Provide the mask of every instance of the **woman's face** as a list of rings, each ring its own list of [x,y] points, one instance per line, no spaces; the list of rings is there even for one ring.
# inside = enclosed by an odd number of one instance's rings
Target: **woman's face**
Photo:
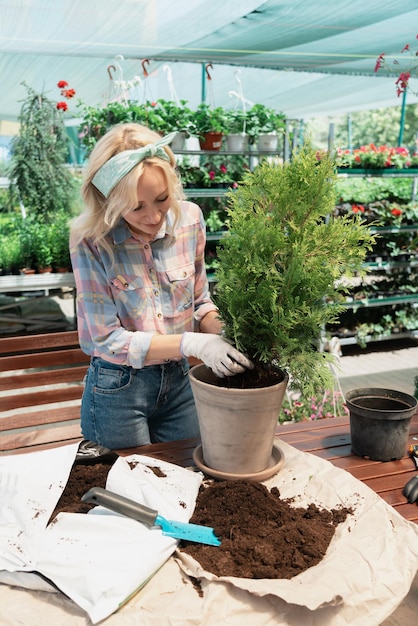
[[[171,200],[166,179],[162,171],[157,167],[146,167],[138,182],[137,191],[138,202],[137,207],[124,215],[124,219],[129,225],[132,231],[147,240],[152,240],[161,228],[164,222],[166,214],[170,207]]]

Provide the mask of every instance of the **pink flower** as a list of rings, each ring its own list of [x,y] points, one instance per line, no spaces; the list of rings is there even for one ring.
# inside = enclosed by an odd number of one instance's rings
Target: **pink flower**
[[[385,53],[381,53],[377,59],[374,70],[376,72],[379,70],[382,65],[384,61],[384,57]]]

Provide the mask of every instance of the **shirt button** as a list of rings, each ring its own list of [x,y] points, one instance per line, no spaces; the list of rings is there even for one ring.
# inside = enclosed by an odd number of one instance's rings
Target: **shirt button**
[[[158,313],[157,316],[160,320],[162,317],[162,313]]]
[[[154,271],[152,267],[150,268],[149,269],[150,274],[151,273],[155,272]]]
[[[148,249],[149,247],[148,243],[147,245],[146,243],[144,246],[144,249]]]
[[[183,272],[183,277],[185,278],[187,275],[186,271]]]
[[[158,290],[154,290],[154,292],[153,292],[155,296],[158,296],[159,294]]]

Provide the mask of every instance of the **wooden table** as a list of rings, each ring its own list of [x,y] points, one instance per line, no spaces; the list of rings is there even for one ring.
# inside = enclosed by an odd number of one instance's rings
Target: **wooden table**
[[[407,481],[418,473],[413,459],[406,454],[402,460],[384,463],[363,458],[352,453],[351,444],[349,418],[344,417],[294,423],[278,426],[277,437],[301,451],[311,453],[329,461],[334,465],[349,472],[381,496],[388,504],[392,506],[406,519],[418,523],[418,503],[409,504],[403,495],[402,490]],[[194,465],[192,457],[194,448],[199,444],[198,438],[168,443],[154,444],[118,451],[122,455],[137,453],[147,455],[186,467]],[[412,419],[408,444],[418,443],[418,412]]]

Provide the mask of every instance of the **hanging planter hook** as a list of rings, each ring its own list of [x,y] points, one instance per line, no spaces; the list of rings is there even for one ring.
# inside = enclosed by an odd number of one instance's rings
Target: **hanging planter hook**
[[[107,70],[110,80],[113,80],[113,77],[111,72],[112,68],[115,73],[116,71],[116,67],[113,65],[109,65],[107,68]]]
[[[148,72],[146,68],[145,69],[145,64],[149,65],[150,63],[149,59],[144,59],[141,63],[144,75],[146,77],[148,76]]]
[[[213,69],[213,67],[212,63],[208,63],[205,67],[205,69],[207,77],[208,80],[212,80],[211,76],[209,72],[209,68]]]

